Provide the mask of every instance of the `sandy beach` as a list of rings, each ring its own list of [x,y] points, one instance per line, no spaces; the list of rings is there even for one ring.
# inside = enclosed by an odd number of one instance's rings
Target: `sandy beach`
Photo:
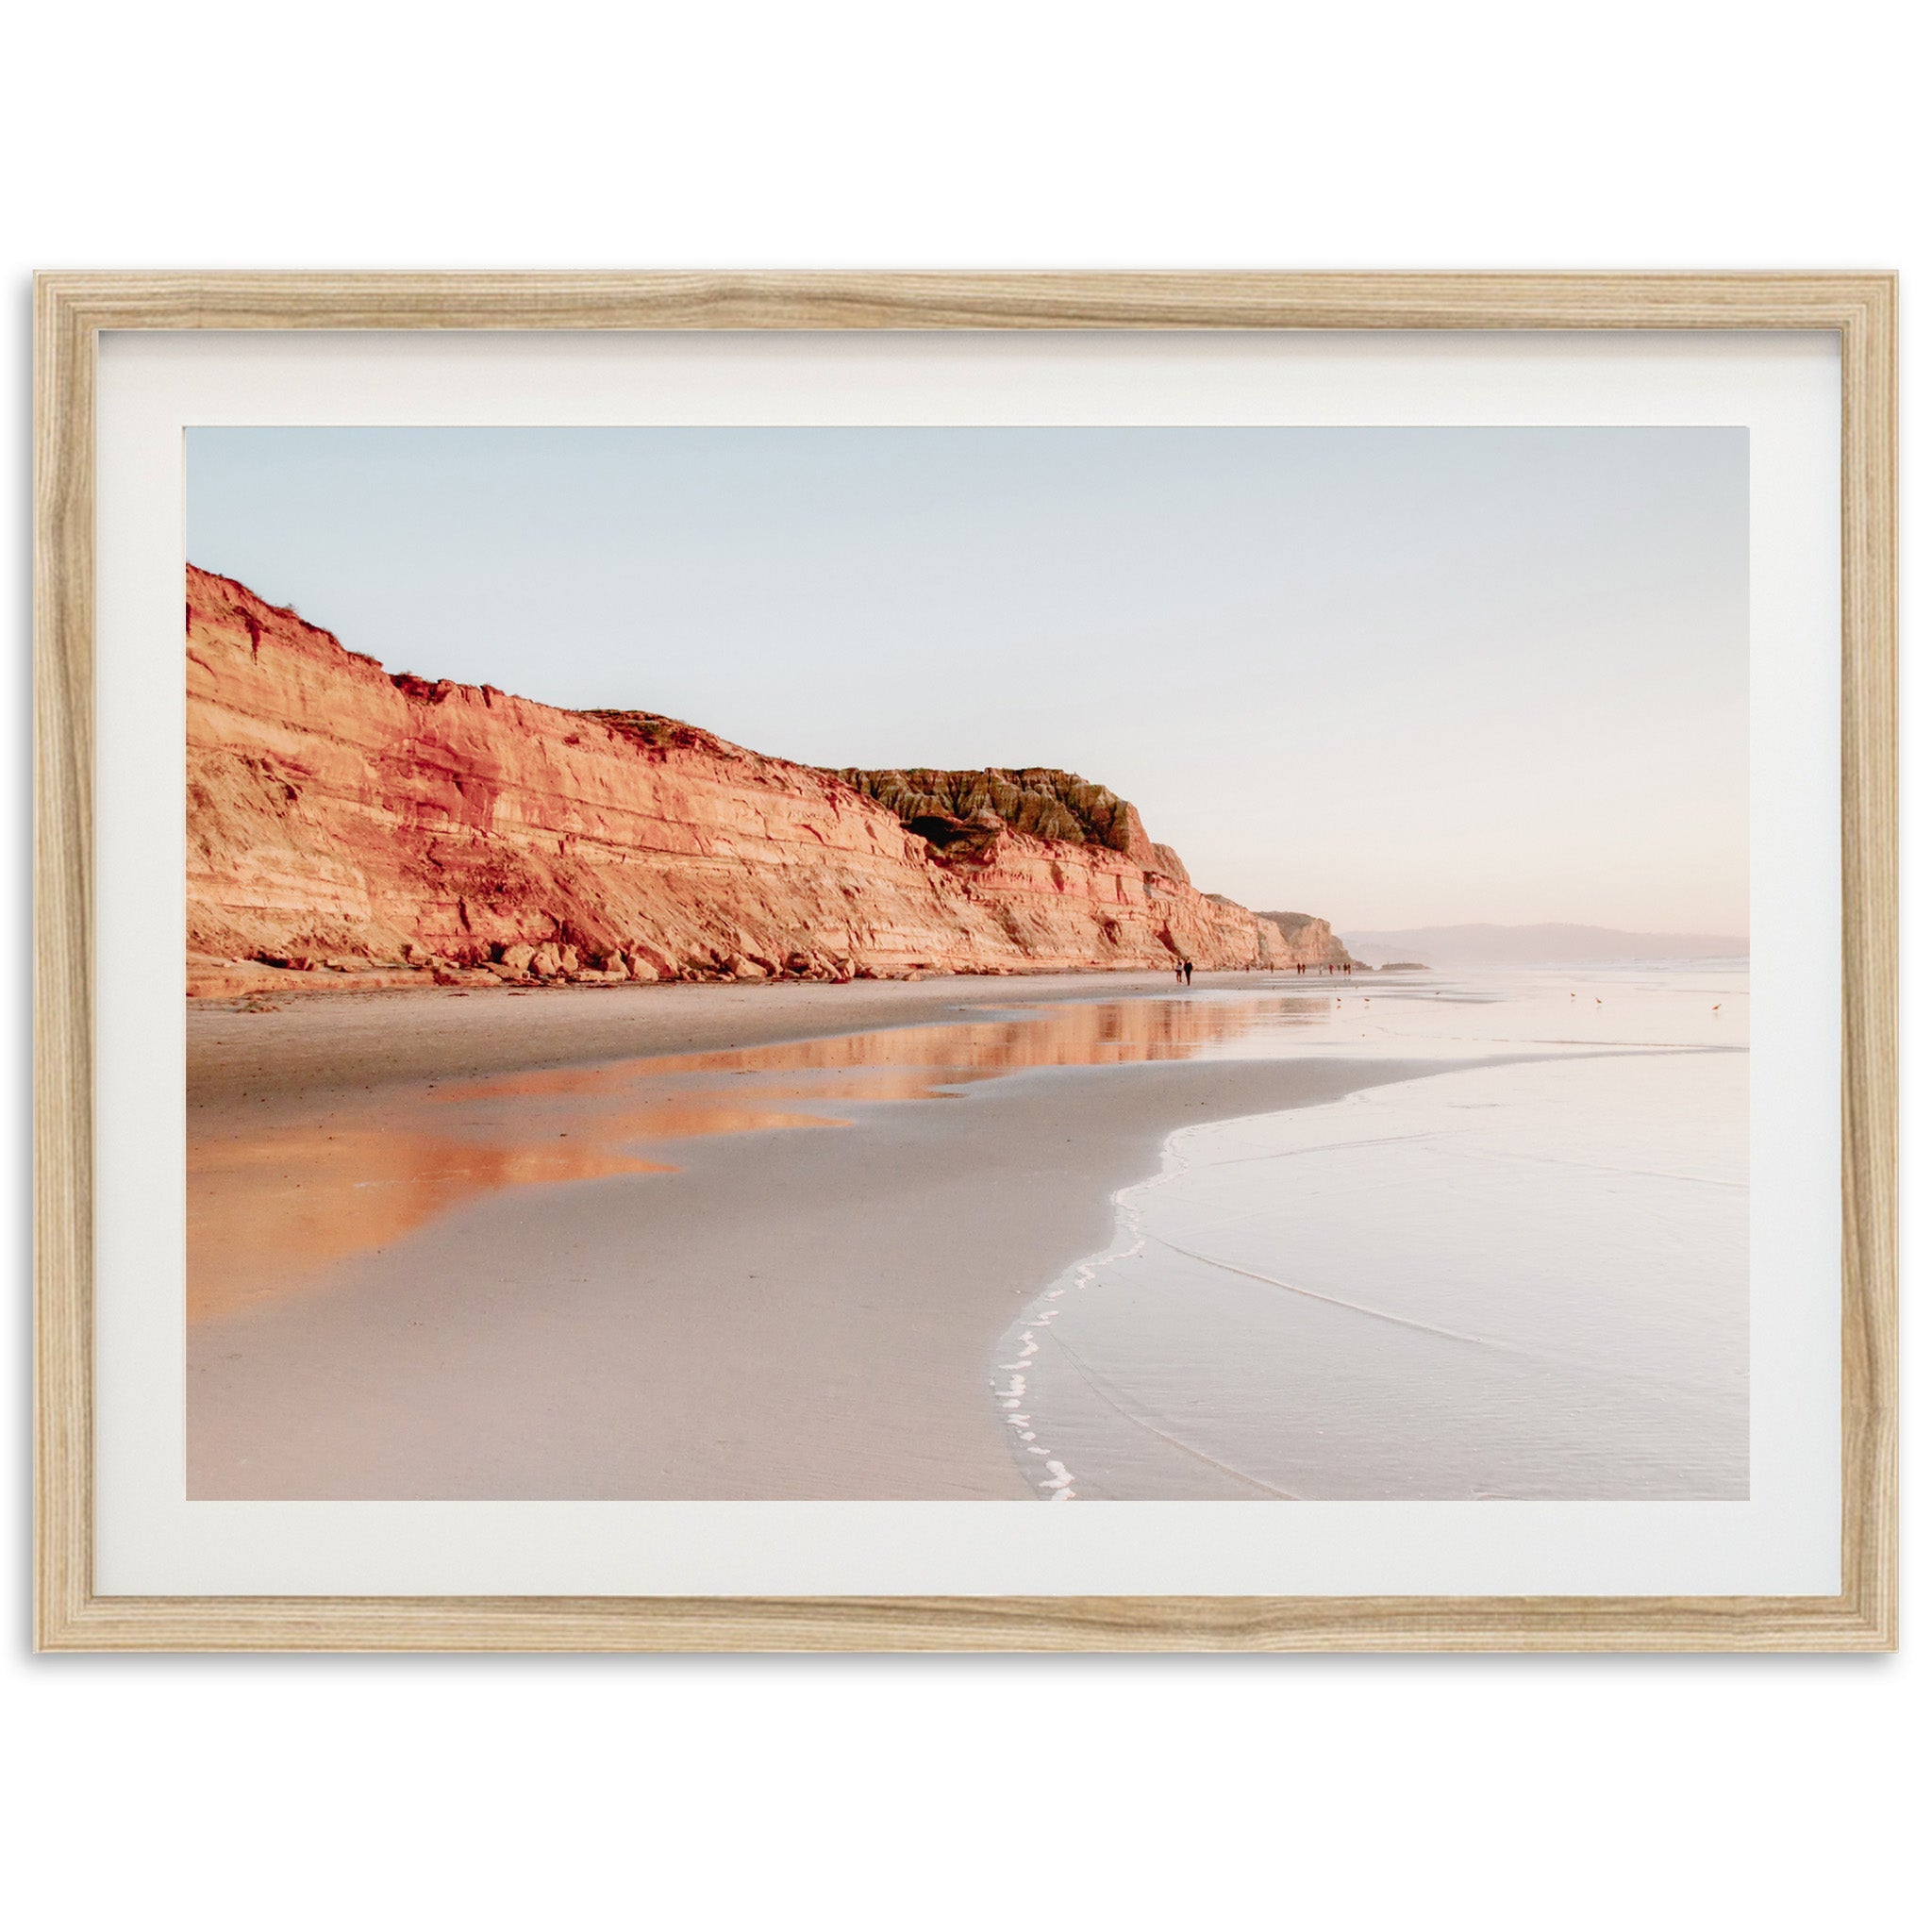
[[[437,1080],[647,1055],[725,1049],[919,1024],[990,1004],[1040,1006],[1172,994],[1178,991],[1171,972],[1015,975],[941,974],[915,980],[812,983],[459,989],[420,988],[281,993],[261,1011],[246,999],[190,1001],[188,1008],[188,1085],[191,1112],[245,1099],[252,1106],[310,1111],[315,1094],[412,1080]],[[1278,983],[1262,974],[1198,974],[1197,984],[1242,991]]]
[[[1213,1058],[1261,1002],[1316,1001],[1301,985],[1227,974],[1185,993],[1162,974],[832,985],[316,995],[266,1013],[200,1004],[189,1015],[191,1171],[190,1491],[201,1498],[723,1498],[1022,1499],[1029,1494],[988,1393],[996,1339],[1053,1275],[1107,1239],[1115,1191],[1154,1173],[1174,1129],[1313,1104],[1445,1065],[1404,1058]]]
[[[189,1493],[202,1499],[958,1500],[1735,1495],[1744,1493],[1744,976],[1640,973],[1502,975],[1079,975],[822,985],[389,991],[192,1009],[189,1174]]]

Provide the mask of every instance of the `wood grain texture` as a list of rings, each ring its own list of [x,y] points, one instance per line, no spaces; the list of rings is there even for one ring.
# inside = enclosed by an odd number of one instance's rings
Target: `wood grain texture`
[[[1557,329],[1740,328],[1839,330],[1871,305],[1890,277],[1832,275],[951,275],[638,273],[468,275],[135,273],[42,276],[41,291],[84,331],[105,328],[517,329],[1200,329],[1278,328]]]
[[[49,1644],[75,1628],[92,1600],[92,844],[93,335],[76,309],[45,282],[37,287],[35,380],[35,1163],[36,1328],[34,1360],[37,1629]]]
[[[1890,275],[43,275],[36,292],[36,1638],[43,1650],[960,1651],[1867,1651],[1895,1648],[1897,1625],[1897,1376],[1896,283]],[[1521,1598],[109,1598],[92,1591],[92,897],[94,360],[101,329],[1827,329],[1841,341],[1843,408],[1843,999],[1842,1570],[1836,1597]]]
[[[1895,282],[1887,277],[1842,326],[1842,1014],[1841,1592],[1863,1607],[1885,1648],[1896,1647],[1898,1606],[1898,1363],[1897,1089],[1898,1076],[1897,674],[1897,312]]]

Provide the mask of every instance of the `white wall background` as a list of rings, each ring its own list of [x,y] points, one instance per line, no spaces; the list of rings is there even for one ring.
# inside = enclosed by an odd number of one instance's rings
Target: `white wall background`
[[[5,866],[9,1074],[25,1091],[28,272],[35,267],[1897,267],[1906,273],[1907,508],[1922,413],[1924,115],[1911,9],[1858,0],[1799,19],[1706,0],[1574,10],[1530,5],[946,4],[444,6],[404,0],[291,8],[185,0],[170,8],[41,9],[9,31],[4,160],[11,655]],[[1904,1923],[1924,1907],[1924,1738],[1932,1710],[1923,1617],[1907,1614],[1902,1659],[521,1660],[34,1659],[27,1656],[25,1427],[1,1439],[15,1558],[0,1683],[6,1892],[21,1924],[92,1927],[972,1925],[1671,1926]],[[25,1109],[15,1106],[11,1257],[25,1304]],[[25,1324],[16,1314],[8,1391],[25,1410]],[[1922,1437],[1907,1431],[1908,1504],[1923,1492]],[[1907,1320],[1908,1392],[1924,1359],[1923,1323]]]

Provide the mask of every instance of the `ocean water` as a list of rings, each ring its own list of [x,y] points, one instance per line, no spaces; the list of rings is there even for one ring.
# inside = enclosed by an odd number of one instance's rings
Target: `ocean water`
[[[1337,1055],[1455,1059],[1456,1071],[1360,1091],[1335,1104],[1184,1129],[1169,1137],[1158,1175],[1119,1192],[1112,1241],[1050,1284],[1000,1341],[991,1393],[1014,1457],[1046,1499],[1715,1499],[1748,1495],[1748,975],[1739,966],[1312,981],[1305,999],[1264,1010],[1203,1056]]]

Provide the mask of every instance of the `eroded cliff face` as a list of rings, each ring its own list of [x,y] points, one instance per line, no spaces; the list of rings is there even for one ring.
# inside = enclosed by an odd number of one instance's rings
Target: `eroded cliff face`
[[[1290,963],[1300,954],[1271,922],[1196,891],[1124,801],[1059,773],[969,774],[1044,798],[1078,814],[1079,840],[1041,836],[997,812],[943,813],[962,833],[931,841],[847,777],[761,756],[656,713],[564,711],[485,689],[386,674],[378,663],[231,580],[191,568],[188,576],[188,936],[191,991],[233,992],[293,971],[339,975],[305,983],[368,984],[529,978],[845,977],[1167,966],[1183,955],[1204,969]],[[1063,798],[1047,780],[1081,789]]]
[[[1295,960],[1321,965],[1355,965],[1344,941],[1333,932],[1329,922],[1307,914],[1287,911],[1261,911],[1255,916],[1274,924],[1282,934]]]

